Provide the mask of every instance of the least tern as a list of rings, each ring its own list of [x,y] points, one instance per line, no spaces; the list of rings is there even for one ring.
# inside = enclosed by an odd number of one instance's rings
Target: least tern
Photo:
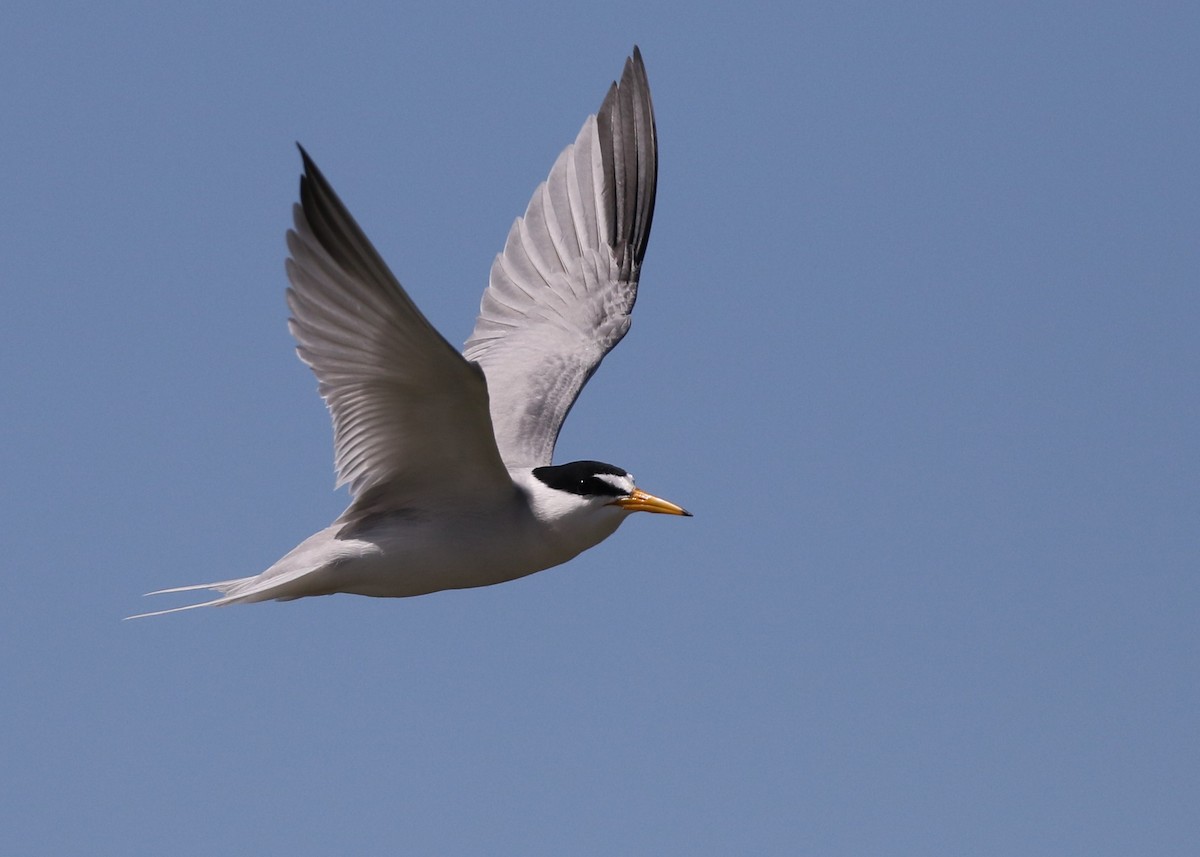
[[[551,464],[559,429],[584,384],[628,330],[654,209],[657,165],[656,126],[643,60],[636,46],[594,116],[588,117],[574,142],[561,153],[494,261],[473,332],[461,354],[438,333],[413,303],[303,148],[299,203],[293,207],[294,227],[287,233],[290,329],[332,415],[338,488],[348,484],[353,502],[332,525],[312,535],[264,572],[250,577],[168,589],[149,594],[213,589],[220,598],[141,616],[205,607],[343,593],[394,598],[496,584],[559,565],[607,538],[634,511],[689,515],[683,508],[638,489],[627,470],[593,460]]]

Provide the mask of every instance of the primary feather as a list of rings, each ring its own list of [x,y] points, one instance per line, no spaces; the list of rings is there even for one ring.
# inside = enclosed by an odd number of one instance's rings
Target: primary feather
[[[597,114],[586,120],[575,141],[561,153],[547,179],[535,191],[524,216],[514,222],[502,253],[496,257],[473,332],[463,354],[483,367],[491,393],[491,416],[495,437],[506,466],[533,467],[550,463],[559,430],[579,393],[604,357],[628,331],[653,214],[657,171],[657,139],[650,92],[640,51],[636,47],[626,64],[619,84],[613,83]]]

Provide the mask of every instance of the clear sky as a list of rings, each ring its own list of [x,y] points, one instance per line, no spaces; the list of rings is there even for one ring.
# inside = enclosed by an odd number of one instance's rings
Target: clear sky
[[[1193,3],[608,3],[604,4],[16,3],[0,14],[0,368],[3,381],[0,634],[0,853],[18,855],[1129,855],[1192,855],[1200,838],[1200,343],[1200,5]],[[564,428],[557,459],[597,458],[627,467],[645,488],[689,507],[695,519],[634,516],[615,537],[566,566],[502,586],[399,601],[337,596],[124,622],[149,589],[254,574],[337,515],[328,418],[285,328],[283,255],[303,141],[429,318],[455,343],[467,338],[492,259],[535,186],[601,99],[635,42],[642,46],[657,107],[661,163],[657,210],[632,331],[590,384]]]

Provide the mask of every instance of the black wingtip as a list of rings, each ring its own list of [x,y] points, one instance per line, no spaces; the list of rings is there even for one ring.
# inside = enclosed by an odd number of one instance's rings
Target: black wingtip
[[[303,145],[296,141],[296,146],[302,158],[303,172],[300,177],[300,204],[316,230],[315,222],[319,219],[329,220],[320,214],[320,208],[330,204],[338,208],[344,208],[334,191]],[[322,201],[331,199],[331,203]]]
[[[608,241],[613,250],[623,278],[635,278],[644,257],[653,219],[657,178],[657,133],[649,84],[640,49],[635,43],[632,53],[627,58],[619,81],[612,84],[596,115],[605,188],[604,197]]]
[[[295,144],[301,156],[304,171],[307,175],[311,176],[315,174],[319,175],[320,173],[308,152],[298,140]]]

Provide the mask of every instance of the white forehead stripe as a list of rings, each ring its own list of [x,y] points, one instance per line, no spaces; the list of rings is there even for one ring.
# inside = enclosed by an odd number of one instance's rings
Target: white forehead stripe
[[[625,476],[617,474],[601,473],[597,473],[595,478],[608,484],[617,490],[626,491],[630,489],[634,483],[632,475]]]

